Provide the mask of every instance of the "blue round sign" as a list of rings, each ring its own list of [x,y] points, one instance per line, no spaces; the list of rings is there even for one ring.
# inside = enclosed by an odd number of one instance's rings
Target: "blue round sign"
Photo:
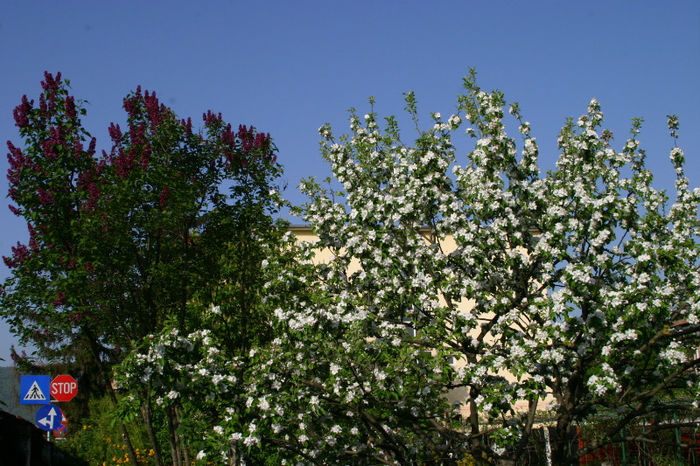
[[[43,430],[50,431],[56,429],[61,425],[63,417],[61,409],[53,404],[48,404],[40,407],[36,415],[36,423],[39,428]]]

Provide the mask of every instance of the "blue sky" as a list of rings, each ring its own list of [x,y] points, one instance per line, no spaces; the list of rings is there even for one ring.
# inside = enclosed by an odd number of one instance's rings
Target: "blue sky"
[[[552,168],[557,157],[556,136],[567,116],[580,116],[593,96],[601,102],[607,126],[614,131],[618,148],[624,144],[632,117],[645,118],[641,139],[658,187],[672,189],[674,176],[667,156],[671,144],[664,115],[676,112],[681,120],[680,145],[686,150],[691,186],[698,186],[700,125],[700,1],[606,1],[574,2],[552,1],[509,2],[441,1],[297,1],[239,2],[234,1],[36,2],[3,2],[0,6],[0,59],[4,70],[0,82],[0,141],[20,143],[11,112],[23,95],[38,97],[43,71],[60,72],[71,81],[75,96],[89,101],[85,126],[98,140],[98,148],[107,148],[108,123],[124,121],[121,99],[138,85],[153,91],[181,117],[192,116],[196,123],[208,108],[221,113],[232,123],[251,124],[272,135],[279,149],[279,159],[285,167],[286,197],[297,203],[303,200],[296,187],[302,176],[327,176],[328,168],[319,154],[317,128],[328,121],[336,134],[347,129],[347,108],[367,111],[367,97],[376,96],[375,110],[382,115],[402,113],[402,93],[414,89],[427,125],[429,112],[452,113],[467,68],[476,67],[483,89],[501,89],[509,101],[518,101],[540,145],[542,169]],[[7,210],[0,202],[0,255],[9,255],[11,246],[27,239],[25,223]],[[0,323],[0,356],[7,361],[12,337],[5,322]],[[0,193],[7,194],[7,179],[0,177]],[[10,272],[0,262],[0,281]],[[1,157],[0,172],[7,172],[7,159]]]

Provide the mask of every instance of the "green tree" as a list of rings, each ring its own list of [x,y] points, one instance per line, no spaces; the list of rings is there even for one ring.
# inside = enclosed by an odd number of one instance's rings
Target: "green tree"
[[[275,211],[274,182],[281,171],[269,136],[240,125],[237,131],[211,111],[204,114],[204,132],[193,132],[191,119],[181,120],[158,100],[155,93],[136,91],[124,99],[128,128],[124,131],[112,123],[109,130],[113,143],[110,152],[96,158],[94,137],[86,150],[82,145],[89,137],[78,118],[86,112],[68,92],[68,83],[46,72],[38,108],[24,96],[14,115],[25,145],[22,149],[10,143],[10,196],[15,204],[9,208],[27,220],[31,238],[28,247],[19,243],[5,260],[13,272],[3,285],[0,310],[22,342],[32,342],[44,360],[79,363],[85,358],[102,374],[103,386],[117,403],[111,388],[111,367],[147,335],[159,332],[166,324],[185,329],[198,321],[196,295],[211,295],[226,277],[222,259],[240,229],[271,227],[270,215]],[[175,411],[167,412],[173,459],[186,460],[186,452],[175,445]],[[158,464],[163,462],[151,423],[151,410],[141,412],[153,444]]]

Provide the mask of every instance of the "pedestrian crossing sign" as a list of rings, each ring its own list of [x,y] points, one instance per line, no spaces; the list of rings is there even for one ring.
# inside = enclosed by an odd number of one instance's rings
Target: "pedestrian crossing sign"
[[[20,404],[50,404],[50,388],[51,378],[47,375],[22,375],[20,381]]]

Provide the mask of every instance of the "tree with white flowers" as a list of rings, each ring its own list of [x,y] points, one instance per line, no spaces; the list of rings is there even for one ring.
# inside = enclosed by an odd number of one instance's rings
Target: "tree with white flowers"
[[[381,127],[374,111],[360,117],[351,112],[351,134],[336,138],[327,124],[321,128],[322,152],[343,191],[308,180],[301,185],[310,200],[298,210],[319,237],[318,243],[296,245],[288,238],[287,254],[298,249],[300,260],[295,263],[282,254],[264,262],[269,278],[262,302],[275,312],[277,338],[249,353],[246,373],[239,376],[246,407],[224,415],[208,434],[200,458],[241,458],[274,450],[284,459],[321,463],[450,464],[466,457],[519,459],[532,437],[538,412],[548,413],[554,461],[561,465],[586,452],[570,448],[573,427],[602,414],[610,416],[597,443],[625,439],[627,426],[646,416],[658,416],[671,409],[697,409],[700,284],[698,252],[698,189],[691,190],[684,172],[684,153],[676,144],[678,119],[668,117],[673,143],[670,159],[677,173],[674,196],[655,189],[637,138],[641,122],[635,119],[630,137],[621,149],[612,148],[612,132],[603,128],[601,106],[593,99],[586,114],[566,124],[559,136],[560,157],[554,170],[542,174],[537,165],[538,147],[516,103],[508,107],[519,127],[521,147],[506,132],[505,100],[501,92],[482,92],[473,73],[464,80],[465,94],[458,97],[458,113],[447,118],[432,113],[433,124],[410,145],[401,136],[396,119],[389,117]],[[223,362],[196,369],[207,377],[208,402],[226,406],[227,394],[220,382],[232,372]],[[463,131],[476,142],[468,155],[457,154],[452,136]],[[406,94],[406,110],[419,127],[414,94]],[[316,263],[313,254],[325,248],[333,253],[331,262]],[[217,343],[210,340],[202,354],[216,353]],[[463,399],[451,404],[455,393],[463,393]]]

